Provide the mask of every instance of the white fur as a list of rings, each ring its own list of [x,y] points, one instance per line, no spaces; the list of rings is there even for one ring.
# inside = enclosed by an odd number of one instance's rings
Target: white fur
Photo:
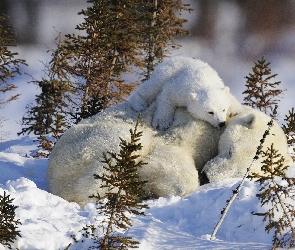
[[[223,129],[218,129],[203,121],[193,119],[185,109],[176,109],[175,118],[171,127],[165,131],[158,131],[151,127],[152,115],[156,108],[156,104],[152,104],[149,108],[142,113],[142,118],[138,131],[143,131],[143,136],[141,140],[143,147],[142,151],[138,152],[148,164],[139,169],[139,174],[142,180],[148,180],[146,188],[146,195],[161,196],[166,197],[172,195],[184,195],[194,191],[199,187],[198,173],[197,168],[202,169],[206,162],[217,155],[219,137]],[[134,128],[138,113],[133,110],[128,103],[124,103],[107,110],[83,121],[66,131],[54,147],[50,157],[47,178],[49,191],[70,201],[74,201],[82,205],[92,200],[87,196],[98,193],[104,195],[105,189],[99,189],[101,182],[93,178],[94,173],[99,174],[103,173],[102,153],[108,151],[118,152],[119,137],[130,141],[129,129]]]
[[[239,177],[243,177],[247,169],[250,165],[259,145],[263,135],[268,126],[266,125],[271,119],[270,117],[259,111],[248,107],[244,114],[242,114],[234,118],[229,124],[220,138],[219,145],[219,154],[205,165],[204,170],[210,182],[213,182],[228,178]],[[288,154],[287,144],[285,135],[278,123],[274,121],[274,125],[270,131],[270,135],[267,136],[263,146],[263,152],[273,143],[275,148],[285,159],[285,165],[289,165],[292,163],[292,159]],[[260,157],[253,166],[252,171],[261,173],[261,163],[264,158]]]
[[[164,130],[170,127],[174,118],[174,112],[177,107],[186,107],[193,117],[206,121],[216,127],[223,126],[226,120],[226,117],[232,114],[240,113],[241,106],[237,100],[229,93],[229,88],[225,86],[215,70],[211,68],[208,64],[196,59],[181,57],[174,57],[167,60],[163,63],[157,66],[151,78],[140,86],[134,91],[129,99],[131,106],[137,111],[144,111],[156,98],[158,105],[156,111],[153,117],[152,126],[160,130]]]
[[[140,141],[144,147],[140,153],[142,160],[148,162],[138,172],[141,179],[148,181],[145,191],[147,195],[157,196],[184,195],[194,191],[199,187],[199,178],[198,171],[203,169],[211,182],[232,177],[241,177],[251,162],[270,118],[261,112],[248,108],[247,112],[230,93],[228,88],[223,86],[222,82],[214,70],[204,63],[194,59],[180,58],[179,60],[171,59],[157,68],[152,78],[138,88],[127,103],[123,103],[82,121],[65,132],[53,149],[50,159],[47,176],[48,187],[49,191],[70,201],[74,201],[82,205],[92,200],[88,196],[98,193],[102,196],[107,189],[100,188],[101,182],[93,178],[93,174],[101,174],[105,171],[101,162],[103,153],[108,151],[119,152],[119,137],[126,140],[130,140],[129,130],[134,127],[139,111],[142,111],[142,119],[138,129],[144,133]],[[287,165],[291,160],[287,153],[287,145],[285,135],[276,122],[271,132],[275,134],[268,136],[264,148],[274,142],[276,147],[285,158]],[[220,123],[227,120],[226,130],[216,128]],[[261,164],[257,162],[253,171],[259,171]],[[157,127],[168,130],[159,131]]]

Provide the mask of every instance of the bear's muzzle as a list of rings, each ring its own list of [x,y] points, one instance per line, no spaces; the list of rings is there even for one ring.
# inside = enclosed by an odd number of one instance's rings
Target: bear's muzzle
[[[220,129],[221,128],[225,126],[225,122],[220,122],[219,125]]]

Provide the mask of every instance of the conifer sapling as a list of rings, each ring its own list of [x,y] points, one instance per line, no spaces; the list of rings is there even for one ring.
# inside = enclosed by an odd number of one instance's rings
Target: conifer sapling
[[[17,86],[11,82],[15,77],[17,75],[21,74],[21,66],[27,65],[25,60],[14,58],[19,54],[15,52],[11,52],[10,47],[15,47],[14,42],[14,35],[12,31],[12,26],[5,26],[4,23],[7,18],[7,15],[0,14],[0,109],[2,109],[10,102],[17,99],[21,95],[17,94],[6,95],[12,91],[16,90]],[[6,119],[0,116],[0,128],[2,127],[1,125]],[[0,135],[5,137],[5,133],[0,131]]]
[[[10,249],[12,249],[11,244],[12,243],[16,240],[16,237],[21,237],[20,232],[18,229],[18,225],[22,223],[18,220],[20,219],[15,219],[15,210],[17,207],[12,204],[13,199],[4,191],[4,195],[0,195],[0,243],[5,246],[6,246]]]
[[[286,171],[289,166],[284,166],[284,157],[279,154],[272,144],[264,153],[262,150],[262,156],[266,158],[262,161],[263,164],[261,168],[264,174],[253,173],[248,177],[257,179],[256,181],[260,183],[260,191],[257,195],[262,207],[265,206],[267,211],[263,213],[259,213],[259,215],[263,215],[263,221],[268,221],[265,229],[268,233],[274,228],[273,245],[273,249],[280,247],[286,247],[290,248],[295,247],[295,225],[294,221],[295,217],[295,209],[294,205],[295,201],[294,192],[295,182],[295,178],[288,178],[286,175]]]
[[[72,99],[73,92],[72,83],[67,73],[64,68],[65,61],[61,54],[60,48],[62,44],[61,35],[60,33],[57,38],[57,48],[51,51],[52,60],[48,64],[44,64],[45,68],[44,73],[46,74],[39,80],[35,79],[31,82],[37,85],[41,89],[41,93],[36,96],[35,103],[27,106],[27,111],[22,120],[22,131],[17,134],[29,134],[33,132],[38,138],[39,143],[38,147],[43,149],[37,152],[34,157],[48,157],[54,145],[67,128],[68,128],[72,125],[68,116],[71,110],[71,107],[74,102]]]
[[[120,249],[135,248],[140,243],[133,240],[129,237],[124,236],[119,232],[125,232],[132,224],[129,215],[144,215],[143,208],[148,208],[148,206],[142,202],[144,194],[144,188],[146,181],[139,180],[138,169],[144,165],[142,161],[138,160],[139,155],[134,154],[141,150],[142,146],[139,142],[142,132],[138,132],[137,130],[139,119],[138,117],[134,130],[130,130],[131,137],[129,142],[120,138],[120,153],[109,152],[103,154],[103,161],[106,172],[101,175],[94,174],[94,178],[99,179],[102,181],[100,188],[106,188],[107,190],[106,194],[102,197],[98,194],[90,197],[97,199],[97,208],[99,213],[105,216],[105,218],[101,223],[100,227],[102,228],[104,237],[95,236],[95,228],[91,225],[84,228],[84,236],[88,235],[94,237],[94,242],[99,246],[95,247],[102,250],[109,249]]]
[[[77,120],[73,123],[77,123],[82,119],[89,117],[120,102],[125,101],[127,97],[134,88],[134,84],[126,84],[121,77],[122,74],[132,71],[132,66],[142,66],[137,55],[141,53],[138,48],[139,36],[135,34],[138,20],[135,1],[88,0],[89,6],[85,9],[81,10],[78,14],[84,16],[84,22],[76,25],[77,34],[70,34],[66,35],[65,43],[61,48],[67,64],[65,68],[70,75],[75,79],[74,86],[76,93],[77,100],[76,113],[72,116]]]
[[[277,110],[278,106],[277,105],[279,100],[278,98],[283,91],[283,90],[278,89],[280,82],[270,82],[272,78],[276,77],[278,74],[271,74],[271,68],[269,67],[270,63],[265,60],[264,55],[261,60],[258,60],[258,62],[254,62],[255,66],[251,69],[254,72],[245,77],[247,84],[246,83],[247,90],[242,93],[246,95],[244,99],[244,104],[258,109],[266,114],[271,116],[272,118],[276,119],[278,115]]]

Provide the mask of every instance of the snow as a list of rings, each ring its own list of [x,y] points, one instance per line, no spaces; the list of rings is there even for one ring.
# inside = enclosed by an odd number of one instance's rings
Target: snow
[[[263,212],[255,195],[260,187],[253,181],[247,180],[241,191],[238,199],[234,201],[224,222],[218,232],[216,240],[211,241],[209,237],[220,217],[220,211],[225,207],[226,201],[231,195],[240,179],[229,179],[221,182],[213,183],[202,186],[198,191],[184,197],[175,196],[146,201],[150,208],[145,210],[146,216],[132,217],[133,226],[127,231],[127,235],[140,242],[139,249],[145,250],[162,249],[271,249],[272,233],[268,234],[264,231],[265,224],[260,216],[253,216],[252,212]],[[1,142],[0,147],[0,194],[5,191],[15,199],[13,203],[17,206],[16,216],[23,223],[19,227],[22,237],[17,239],[13,246],[20,249],[41,250],[65,249],[72,242],[70,249],[87,249],[92,243],[88,238],[82,243],[75,243],[70,235],[76,235],[77,240],[81,238],[81,229],[87,224],[101,222],[101,215],[98,215],[93,203],[88,203],[83,209],[75,203],[70,203],[47,192],[46,183],[46,172],[48,159],[37,159],[30,157],[38,149],[33,137],[25,136],[17,140]]]
[[[34,137],[26,136],[17,138],[16,133],[21,131],[20,120],[24,113],[24,107],[29,103],[34,101],[35,96],[39,91],[36,86],[26,83],[31,80],[30,74],[38,80],[42,75],[43,64],[38,61],[45,62],[51,58],[45,53],[47,47],[54,48],[46,39],[53,41],[57,30],[62,30],[66,18],[73,17],[73,13],[69,14],[68,8],[62,8],[61,15],[52,15],[51,6],[43,6],[40,44],[29,47],[17,46],[19,57],[27,60],[29,67],[22,70],[30,75],[23,74],[14,80],[18,87],[17,93],[22,94],[19,100],[13,102],[6,107],[4,116],[8,119],[3,130],[11,133],[7,140],[0,142],[0,195],[5,191],[14,199],[14,204],[18,206],[16,216],[23,223],[19,227],[22,236],[13,244],[14,248],[35,250],[65,249],[71,242],[74,246],[69,249],[87,249],[91,242],[87,241],[75,245],[70,235],[75,234],[77,238],[81,237],[81,230],[86,224],[94,223],[96,218],[99,220],[94,204],[90,203],[83,208],[74,203],[70,203],[48,192],[46,183],[47,159],[35,159],[31,157],[37,148],[37,144],[33,142]],[[171,197],[148,201],[150,208],[146,210],[146,217],[132,217],[133,227],[126,233],[140,242],[139,250],[166,249],[271,249],[272,232],[268,235],[264,230],[265,225],[261,216],[253,216],[252,212],[263,211],[255,195],[259,187],[257,183],[247,180],[237,200],[235,200],[224,222],[218,232],[216,240],[210,241],[210,235],[220,217],[220,213],[239,180],[234,178],[216,183],[204,185],[197,191],[185,197]],[[236,26],[239,13],[233,7],[230,9],[220,8],[220,20],[217,35],[219,39],[212,48],[194,40],[187,40],[181,43],[184,46],[173,54],[194,57],[208,62],[220,75],[226,84],[230,86],[233,93],[242,101],[245,82],[244,78],[249,72],[253,66],[252,57],[247,61],[247,55],[239,56],[239,45],[234,43],[236,31]],[[283,33],[280,48],[270,52],[261,51],[253,36],[248,38],[245,46],[258,53],[266,55],[267,60],[271,62],[272,73],[278,73],[276,80],[282,81],[281,89],[287,89],[280,104],[280,122],[294,103],[294,49],[294,31]],[[70,21],[72,29],[78,22],[76,14]],[[234,15],[231,22],[227,17]],[[0,243],[0,250],[5,249]]]

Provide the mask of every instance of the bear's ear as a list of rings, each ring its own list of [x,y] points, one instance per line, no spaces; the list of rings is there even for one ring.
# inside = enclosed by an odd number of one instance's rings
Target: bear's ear
[[[193,100],[193,102],[197,100],[197,94],[192,92],[193,93],[189,93],[189,97],[192,102]]]
[[[254,114],[250,114],[244,118],[245,126],[249,128],[250,129],[251,129],[255,128],[258,121],[257,120],[257,119]]]
[[[226,93],[230,93],[230,88],[226,86],[223,88]]]

